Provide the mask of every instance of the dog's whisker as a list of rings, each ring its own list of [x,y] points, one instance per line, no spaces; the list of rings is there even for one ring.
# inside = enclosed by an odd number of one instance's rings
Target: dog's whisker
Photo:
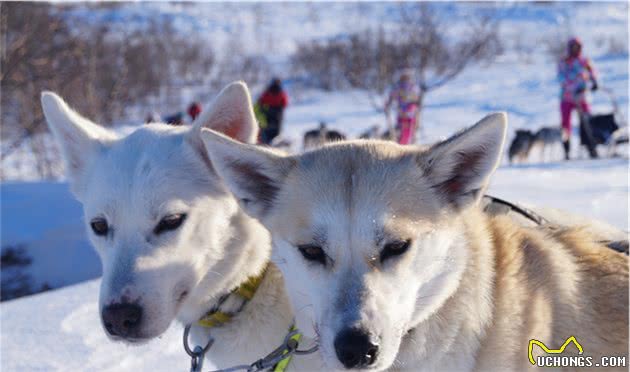
[[[206,273],[211,274],[221,277],[225,277],[223,276],[225,275],[216,271],[210,270]]]

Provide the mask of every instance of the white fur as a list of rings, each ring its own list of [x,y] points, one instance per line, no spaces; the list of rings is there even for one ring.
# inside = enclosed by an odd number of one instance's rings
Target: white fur
[[[505,135],[506,114],[495,114],[486,118],[470,129],[426,150],[383,143],[359,141],[332,145],[297,156],[285,156],[237,142],[210,130],[203,130],[202,135],[212,162],[247,212],[258,219],[271,231],[274,247],[273,258],[287,280],[287,289],[301,327],[307,327],[310,321],[319,337],[320,352],[328,368],[343,369],[334,349],[334,339],[344,327],[357,327],[367,331],[379,345],[378,359],[366,369],[455,370],[470,370],[474,361],[466,349],[456,355],[447,355],[442,351],[455,336],[446,334],[437,335],[428,320],[457,289],[468,260],[467,237],[463,232],[464,221],[451,211],[466,209],[476,201],[498,163]],[[412,244],[406,254],[381,262],[377,259],[387,241],[411,239]],[[297,248],[303,244],[315,244],[322,247],[328,257],[326,266],[306,260]],[[258,170],[253,177],[263,184],[259,190],[248,186],[252,167]]]
[[[161,335],[176,317],[183,324],[194,323],[213,307],[219,297],[235,288],[249,277],[260,274],[269,261],[270,249],[269,233],[257,222],[243,213],[214,171],[199,137],[200,128],[212,128],[227,134],[240,141],[252,142],[256,140],[257,129],[247,88],[243,83],[233,83],[224,89],[216,100],[207,107],[192,127],[176,127],[160,124],[144,126],[123,137],[82,117],[70,109],[64,101],[53,93],[44,92],[41,99],[45,116],[62,149],[70,183],[77,198],[83,205],[88,237],[101,257],[103,269],[99,306],[101,310],[110,303],[137,302],[143,309],[143,320],[138,334],[124,341],[141,342]],[[216,341],[208,356],[216,366],[224,367],[251,362],[265,355],[279,345],[288,331],[293,317],[280,275],[272,265],[254,298],[228,326],[210,329],[193,326],[191,343],[205,344],[211,335]],[[165,215],[187,213],[186,221],[176,230],[156,235],[152,230]],[[106,237],[94,235],[89,222],[96,217],[105,218],[113,232]]]

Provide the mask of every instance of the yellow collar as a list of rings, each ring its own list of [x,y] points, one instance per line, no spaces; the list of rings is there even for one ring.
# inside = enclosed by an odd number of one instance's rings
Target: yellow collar
[[[239,313],[249,301],[253,298],[263,279],[267,271],[268,266],[267,265],[260,275],[256,276],[250,277],[238,287],[220,298],[217,304],[197,322],[197,325],[208,328],[211,328],[220,326],[231,321],[233,317]],[[236,311],[229,312],[221,310],[221,306],[232,296],[237,296],[242,302]]]
[[[260,275],[248,278],[244,283],[229,293],[221,297],[215,307],[211,310],[198,321],[197,325],[208,328],[218,327],[230,322],[244,307],[254,296],[266,274],[268,268],[268,264]],[[220,311],[221,307],[227,300],[231,296],[237,296],[242,302],[237,311],[233,312]],[[269,370],[273,372],[285,372],[293,356],[289,355],[288,357],[282,360]],[[302,335],[298,332],[296,327],[292,325],[287,336],[291,340],[297,344],[300,340]],[[281,351],[283,355],[289,353],[290,349],[286,348]]]

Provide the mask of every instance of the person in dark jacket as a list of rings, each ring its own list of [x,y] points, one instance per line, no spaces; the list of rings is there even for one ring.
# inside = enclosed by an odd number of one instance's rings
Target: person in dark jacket
[[[270,144],[276,136],[280,133],[282,124],[284,110],[288,104],[288,98],[282,87],[280,79],[274,78],[259,99],[257,103],[261,112],[265,119],[262,127],[261,136],[261,142],[265,144]]]

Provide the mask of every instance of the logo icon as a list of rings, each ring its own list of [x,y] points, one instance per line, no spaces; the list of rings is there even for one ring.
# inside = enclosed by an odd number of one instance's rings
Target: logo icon
[[[567,346],[572,343],[576,346],[580,355],[584,354],[583,353],[583,348],[574,336],[569,336],[559,349],[549,349],[544,343],[540,341],[535,339],[530,339],[528,347],[528,354],[529,360],[532,365],[536,365],[536,362],[534,358],[532,353],[534,345],[538,345],[543,351],[549,354],[559,354],[563,353]]]

